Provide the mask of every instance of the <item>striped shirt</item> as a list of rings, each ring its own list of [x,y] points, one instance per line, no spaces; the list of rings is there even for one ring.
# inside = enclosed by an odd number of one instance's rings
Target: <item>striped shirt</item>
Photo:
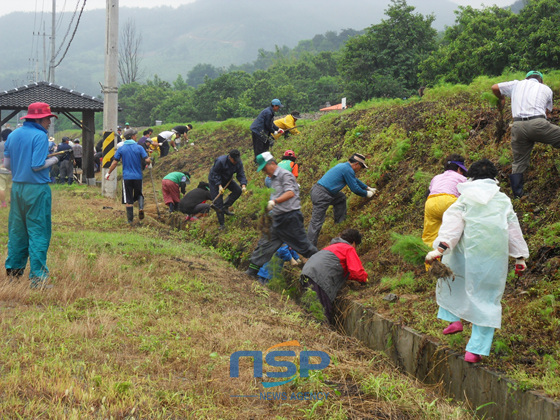
[[[552,110],[553,106],[552,100],[553,96],[552,90],[547,86],[538,82],[536,79],[525,79],[521,81],[516,80],[508,82],[499,83],[498,86],[502,95],[511,97],[512,116],[515,118],[522,118],[536,116],[546,116],[546,110]]]

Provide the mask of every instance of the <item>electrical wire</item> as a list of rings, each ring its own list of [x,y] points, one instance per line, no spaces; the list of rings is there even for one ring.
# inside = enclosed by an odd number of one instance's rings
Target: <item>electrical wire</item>
[[[64,59],[67,53],[76,33],[79,26],[80,20],[84,9],[86,4],[86,0],[83,0],[83,4],[78,17],[74,30],[66,48],[62,57],[59,61],[54,67],[58,67]]]
[[[72,25],[76,16],[77,11],[81,0],[77,0],[76,6],[69,23],[68,26],[66,33],[64,36],[62,41],[54,57],[57,58],[60,53],[64,45],[72,27]],[[59,18],[59,22],[60,24],[60,20]],[[62,17],[62,12],[61,15]]]
[[[66,0],[64,0],[64,2],[61,10],[59,12],[58,10],[55,12],[59,14],[58,20],[56,26],[57,30],[59,29],[62,23],[64,10],[65,10],[66,2]],[[77,10],[77,7],[76,8]]]

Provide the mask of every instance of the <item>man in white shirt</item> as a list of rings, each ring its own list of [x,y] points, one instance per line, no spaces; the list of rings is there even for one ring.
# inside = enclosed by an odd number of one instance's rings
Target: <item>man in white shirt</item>
[[[523,174],[529,166],[531,152],[535,142],[549,144],[556,148],[560,148],[560,127],[549,122],[546,117],[553,107],[552,96],[552,90],[547,86],[543,84],[543,74],[537,71],[529,71],[523,81],[516,80],[492,85],[493,94],[499,99],[499,109],[503,108],[506,96],[511,97],[511,107],[514,121],[511,132],[511,144],[513,156],[512,172],[510,179],[513,195],[518,198],[523,196]]]

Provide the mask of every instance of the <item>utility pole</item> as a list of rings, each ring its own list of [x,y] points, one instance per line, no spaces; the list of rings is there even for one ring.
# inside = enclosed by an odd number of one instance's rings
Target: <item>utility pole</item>
[[[55,80],[55,69],[54,65],[55,57],[55,35],[56,23],[55,19],[56,7],[56,0],[52,0],[52,17],[51,40],[51,57],[49,69],[49,82],[54,84]]]
[[[105,64],[105,79],[103,88],[104,98],[103,123],[103,147],[102,192],[102,196],[113,198],[116,196],[117,183],[117,171],[113,171],[109,180],[104,179],[110,165],[116,149],[116,139],[115,132],[117,127],[118,111],[118,89],[117,85],[118,65],[118,18],[119,0],[107,0],[106,5],[106,41]]]
[[[47,81],[47,67],[46,62],[47,64],[46,53],[46,36],[45,23],[43,20],[43,79],[41,80]]]
[[[49,69],[49,82],[54,84],[55,80],[55,68],[54,64],[55,58],[55,35],[56,23],[55,19],[56,9],[56,0],[52,0],[52,13],[51,44],[51,59]],[[55,123],[53,120],[49,128],[49,136],[54,136],[55,128]]]

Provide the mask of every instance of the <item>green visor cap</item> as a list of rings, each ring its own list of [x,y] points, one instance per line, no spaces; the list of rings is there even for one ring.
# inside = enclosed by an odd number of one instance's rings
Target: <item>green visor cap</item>
[[[526,75],[525,79],[526,78],[529,78],[531,76],[538,76],[542,79],[544,79],[543,74],[541,72],[537,71],[529,71]]]

